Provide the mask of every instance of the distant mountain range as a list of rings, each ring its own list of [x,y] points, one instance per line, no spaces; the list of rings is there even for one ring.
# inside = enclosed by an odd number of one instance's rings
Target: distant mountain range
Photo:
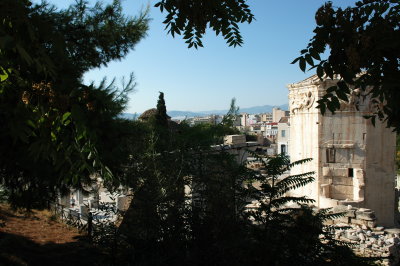
[[[173,111],[168,111],[168,115],[172,118],[181,117],[188,117],[204,116],[213,114],[218,115],[222,115],[226,114],[229,110],[217,110],[203,111],[197,112],[185,111],[181,111],[171,110]],[[277,106],[269,105],[257,106],[245,108],[241,108],[239,109],[239,113],[257,114],[262,113],[269,113],[273,111],[271,110],[275,107],[279,108],[283,110],[288,110],[288,104],[284,104]],[[140,116],[140,114],[124,113],[121,116],[124,118],[130,119],[134,119]]]

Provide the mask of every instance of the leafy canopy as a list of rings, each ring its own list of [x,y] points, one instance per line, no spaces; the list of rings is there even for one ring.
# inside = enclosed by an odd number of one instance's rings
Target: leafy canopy
[[[161,0],[154,5],[159,8],[161,12],[166,12],[166,18],[163,23],[167,25],[164,29],[168,29],[168,33],[174,37],[176,35],[182,35],[189,48],[194,47],[194,48],[203,47],[203,44],[201,40],[205,33],[207,28],[211,28],[217,35],[221,34],[229,46],[240,46],[244,43],[239,30],[239,24],[244,22],[251,23],[254,17],[250,10],[246,0],[187,0],[183,1],[177,0]]]
[[[319,8],[316,14],[316,20],[317,26],[314,31],[314,35],[306,49],[301,51],[301,56],[295,59],[292,63],[298,62],[301,70],[305,72],[307,65],[315,69],[319,78],[332,78],[339,76],[340,80],[337,85],[327,89],[327,93],[318,101],[322,114],[328,109],[332,112],[340,108],[340,100],[348,102],[351,91],[356,88],[361,89],[362,97],[369,96],[373,109],[371,117],[373,124],[376,117],[385,121],[388,127],[394,127],[395,131],[400,132],[400,109],[398,105],[400,98],[400,2],[396,0],[364,0],[356,3],[354,7],[349,7],[344,9],[335,7],[329,2]],[[327,50],[329,54],[328,59],[321,59],[321,55]]]
[[[0,130],[0,183],[10,189],[13,202],[19,205],[28,205],[53,197],[56,190],[71,186],[79,186],[90,181],[88,177],[90,173],[98,172],[106,178],[112,178],[111,169],[106,165],[118,166],[111,163],[114,159],[105,151],[107,146],[120,138],[108,139],[114,132],[120,130],[123,122],[116,117],[125,109],[128,94],[135,85],[133,75],[121,90],[112,82],[107,86],[105,79],[98,88],[92,84],[87,85],[82,83],[82,76],[86,71],[107,64],[111,61],[123,58],[145,34],[148,20],[145,13],[136,18],[123,16],[119,0],[107,5],[95,4],[92,8],[84,1],[79,1],[67,9],[59,10],[46,3],[34,4],[26,0],[5,0],[0,2],[0,68],[1,72],[0,95],[0,122],[2,126]]]

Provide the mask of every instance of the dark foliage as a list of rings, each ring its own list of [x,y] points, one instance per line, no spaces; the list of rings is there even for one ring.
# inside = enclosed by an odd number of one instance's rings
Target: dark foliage
[[[155,118],[156,120],[158,125],[167,128],[168,126],[168,122],[169,118],[167,114],[167,111],[164,98],[164,93],[162,92],[160,92],[159,97],[157,104],[157,113]]]
[[[163,135],[165,128],[158,126],[156,119],[150,119],[140,123],[145,134],[132,136],[142,146],[130,146],[130,159],[125,165],[122,184],[131,188],[133,202],[124,215],[122,222],[112,243],[105,245],[113,255],[116,264],[153,265],[250,265],[254,264],[275,265],[289,265],[294,261],[299,265],[347,265],[352,262],[356,265],[360,262],[348,247],[336,244],[323,222],[327,219],[336,217],[324,211],[317,212],[306,205],[314,201],[304,197],[287,196],[287,192],[313,182],[312,172],[291,176],[287,174],[291,167],[311,160],[306,160],[290,163],[287,157],[282,155],[275,158],[262,158],[254,154],[263,166],[264,174],[248,169],[246,165],[240,164],[234,150],[220,150],[212,146],[218,134],[226,134],[224,125],[213,125],[189,127],[185,124],[176,125],[174,132],[168,128],[169,135]],[[248,203],[256,203],[257,207],[250,207]]]
[[[317,72],[318,77],[322,79],[328,78],[332,79],[338,75],[340,79],[337,85],[327,89],[326,93],[318,103],[323,114],[327,109],[332,112],[340,108],[340,101],[348,102],[353,89],[361,89],[361,97],[370,97],[370,103],[373,111],[369,117],[374,124],[376,118],[386,121],[387,127],[392,127],[400,133],[400,110],[397,105],[400,100],[400,64],[400,5],[398,0],[364,0],[356,3],[354,7],[349,7],[345,9],[335,7],[329,1],[317,11],[316,16],[317,27],[314,31],[314,35],[306,49],[300,51],[302,55],[292,62],[298,62],[301,70],[305,71],[308,65]],[[327,49],[329,56],[326,60],[320,57]]]
[[[11,203],[28,208],[41,205],[55,196],[56,191],[71,186],[78,186],[89,181],[89,173],[98,172],[106,179],[111,179],[111,170],[107,165],[117,168],[116,159],[104,152],[109,148],[116,150],[114,141],[120,140],[117,135],[124,134],[123,125],[127,123],[117,118],[127,104],[127,95],[135,85],[133,76],[119,91],[112,81],[108,86],[104,80],[99,87],[82,84],[81,80],[85,71],[122,58],[145,34],[147,27],[147,19],[144,14],[137,18],[128,18],[122,15],[121,7],[119,1],[115,1],[110,5],[89,7],[84,1],[79,1],[65,10],[59,10],[45,3],[36,5],[24,0],[5,0],[0,2],[0,68],[1,72],[0,95],[0,122],[2,126],[0,130],[0,176],[1,184],[9,189]]]
[[[194,47],[203,47],[202,38],[208,28],[212,29],[217,35],[221,34],[229,46],[240,46],[244,43],[239,30],[239,23],[251,23],[254,17],[245,0],[228,1],[224,0],[187,0],[183,1],[175,0],[161,0],[154,5],[159,8],[161,12],[167,13],[164,23],[169,34],[173,36],[182,34],[189,48]]]
[[[318,212],[303,204],[313,202],[305,197],[288,196],[284,193],[313,181],[312,173],[282,177],[294,165],[307,162],[307,160],[290,164],[287,157],[279,156],[275,158],[261,159],[267,174],[262,175],[236,163],[235,157],[226,152],[216,152],[212,150],[192,149],[186,153],[181,150],[175,150],[164,155],[151,153],[145,157],[141,166],[143,170],[140,180],[141,184],[134,194],[132,205],[124,217],[119,233],[123,235],[117,258],[118,263],[129,263],[141,265],[257,265],[292,265],[293,261],[298,265],[365,265],[362,260],[356,257],[347,246],[334,241],[328,228],[323,225],[323,221],[336,217],[323,210]],[[258,207],[250,209],[247,205],[250,201],[259,203]],[[147,157],[151,154],[163,159],[165,164],[161,164],[159,159]]]

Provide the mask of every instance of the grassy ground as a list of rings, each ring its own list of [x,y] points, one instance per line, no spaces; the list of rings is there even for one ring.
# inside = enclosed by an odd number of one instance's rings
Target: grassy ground
[[[57,221],[48,210],[40,211],[35,210],[31,213],[27,213],[15,211],[5,204],[0,204],[0,265],[68,265],[72,266],[81,265],[107,265],[104,260],[104,256],[100,251],[90,244],[88,240],[75,229]]]

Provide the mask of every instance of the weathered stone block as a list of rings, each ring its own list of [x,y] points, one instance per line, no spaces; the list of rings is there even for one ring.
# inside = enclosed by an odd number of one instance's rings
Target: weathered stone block
[[[353,184],[353,179],[348,177],[333,177],[332,179],[333,185],[339,185],[352,186]]]
[[[332,175],[336,177],[347,177],[348,173],[348,169],[346,168],[334,168],[336,169],[332,169]]]
[[[338,205],[334,207],[333,206],[332,210],[334,213],[338,213],[347,212],[348,210],[347,206],[343,205]]]
[[[224,137],[224,144],[230,145],[231,144],[241,144],[246,143],[246,140],[245,135],[229,135]]]
[[[345,216],[341,217],[340,217],[334,220],[337,222],[342,223],[346,223],[346,224],[350,223],[350,218]]]
[[[351,221],[349,221],[353,224],[362,225],[364,224],[367,225],[367,221],[365,220],[350,218]]]
[[[333,193],[344,194],[353,195],[353,187],[352,185],[336,184],[337,185],[332,185],[332,191]]]
[[[400,229],[398,228],[387,228],[389,229],[384,229],[385,232],[389,234],[398,234],[400,233]]]
[[[346,238],[350,239],[348,240],[359,241],[360,240],[358,236],[354,235],[346,235]]]
[[[375,228],[376,226],[376,221],[375,220],[373,221],[367,221],[367,226],[370,228]]]
[[[360,227],[364,230],[368,230],[368,226],[364,224]]]
[[[356,217],[355,210],[354,209],[350,209],[352,210],[348,210],[346,213],[346,216],[351,218],[355,218]]]
[[[324,177],[331,176],[332,174],[330,167],[324,167],[323,166],[322,171]]]
[[[375,213],[371,211],[363,211],[360,209],[356,211],[356,218],[358,219],[370,221],[376,220]]]
[[[126,211],[129,207],[131,201],[130,197],[126,196],[119,196],[118,198],[117,196],[117,201],[116,206],[117,204],[117,209],[121,211]]]

